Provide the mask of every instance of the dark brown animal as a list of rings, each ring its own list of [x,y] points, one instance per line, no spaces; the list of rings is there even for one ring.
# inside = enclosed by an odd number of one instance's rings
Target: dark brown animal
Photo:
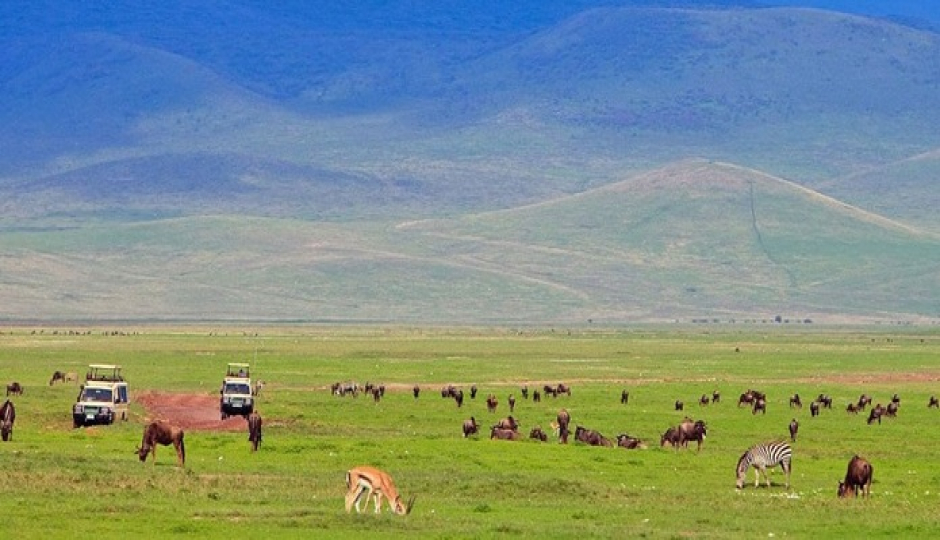
[[[872,424],[877,420],[878,423],[881,424],[881,418],[884,414],[885,410],[880,403],[878,405],[871,409],[867,422],[868,426]]]
[[[141,446],[134,452],[138,454],[141,462],[145,462],[148,454],[152,454],[154,465],[156,458],[156,444],[167,446],[172,444],[177,452],[178,465],[182,467],[185,463],[184,431],[180,427],[172,425],[164,421],[154,421],[144,428]]]
[[[627,390],[623,390],[621,394],[621,396],[620,403],[625,405],[628,404],[629,398],[629,394]]]
[[[846,412],[852,414],[856,414],[860,411],[856,404],[853,403],[849,403],[846,408]]]
[[[420,394],[420,387],[417,385],[416,384],[413,388],[413,395],[414,399],[418,399]]]
[[[608,439],[595,430],[587,429],[577,425],[575,433],[575,440],[593,446],[598,446],[613,447],[613,443]]]
[[[679,446],[687,447],[689,441],[697,441],[697,451],[700,451],[702,445],[707,434],[707,428],[705,422],[701,420],[693,422],[691,418],[686,418],[678,427],[679,436],[678,441]]]
[[[0,406],[0,437],[4,441],[8,441],[12,440],[13,429],[16,415],[15,412],[15,406],[10,400],[6,400],[2,406]]]
[[[789,431],[792,443],[796,441],[799,425],[798,421],[796,419],[792,419],[789,425]]]
[[[548,441],[548,436],[538,425],[532,429],[529,436],[531,439],[535,439],[544,442]]]
[[[563,383],[559,383],[556,388],[556,393],[559,394],[565,394],[570,397],[571,395],[571,388],[565,384]]]
[[[541,395],[539,391],[538,390],[534,390],[533,393],[533,402],[540,402],[541,400]]]
[[[511,415],[507,417],[500,420],[493,428],[504,429],[509,429],[517,432],[520,425],[514,417]]]
[[[6,395],[9,396],[10,394],[17,395],[23,395],[23,389],[19,382],[12,382],[11,384],[7,385],[6,390]]]
[[[478,392],[477,386],[475,384],[471,386],[470,391],[470,395],[471,399],[475,399],[476,396]]]
[[[752,414],[757,414],[757,412],[761,412],[762,414],[766,414],[766,402],[764,398],[760,398],[755,401],[753,405]]]
[[[464,393],[462,389],[461,390],[457,390],[455,394],[454,395],[454,399],[456,404],[458,408],[461,408],[463,403],[464,397]]]
[[[940,399],[939,399],[935,396],[930,396],[927,408],[940,408]]]
[[[700,406],[705,406],[709,405],[710,401],[709,396],[708,398],[707,394],[703,394],[700,398],[699,402]]]
[[[674,427],[669,427],[664,433],[661,437],[661,447],[665,446],[667,443],[674,447],[678,448],[680,435],[678,428]]]
[[[873,467],[867,460],[855,454],[849,463],[844,481],[839,483],[838,494],[840,498],[849,496],[851,491],[857,499],[860,488],[864,497],[870,497],[870,489],[873,477]]]
[[[557,391],[554,387],[547,385],[543,385],[543,391],[545,395],[546,396],[557,397]]]
[[[66,382],[66,375],[64,372],[58,371],[54,371],[49,383],[50,386],[57,382]]]
[[[832,409],[832,398],[827,395],[821,394],[817,397],[816,402],[820,404],[822,407]]]
[[[251,451],[255,453],[258,449],[262,440],[262,419],[257,410],[253,410],[249,415],[247,419],[248,423],[249,436],[249,440],[251,444]]]
[[[487,398],[486,403],[487,409],[490,413],[494,413],[496,410],[498,405],[498,401],[494,394],[490,394]]]
[[[820,406],[818,402],[817,401],[813,401],[810,405],[810,410],[812,418],[813,417],[818,416],[820,411]]]
[[[719,403],[720,401],[720,393],[718,390],[714,390],[712,396],[712,403]]]
[[[900,404],[900,399],[899,394],[896,393],[892,395],[891,402],[896,404],[899,408]]]
[[[516,400],[513,394],[508,395],[508,402],[511,414],[512,412],[513,414],[516,401]]]
[[[521,387],[520,392],[524,400],[529,398],[528,393],[528,389],[527,385],[525,385]]]
[[[872,398],[868,395],[863,393],[860,397],[857,403],[857,409],[860,411],[865,411],[866,407],[872,403]]]
[[[632,449],[643,448],[645,447],[640,439],[631,436],[627,434],[619,434],[616,438],[617,442],[617,446],[627,449]]]
[[[802,403],[799,394],[795,394],[790,398],[789,403],[790,408],[794,408],[795,407],[801,409],[802,407]]]
[[[738,407],[740,407],[743,405],[752,405],[755,399],[752,392],[748,391],[749,392],[741,394],[739,398]]]
[[[562,444],[567,444],[569,433],[570,415],[567,410],[563,408],[557,413],[556,420],[558,427],[560,440]]]
[[[684,409],[684,403],[677,399],[674,405],[674,409],[677,411],[683,411]]]
[[[885,410],[885,415],[891,417],[896,417],[899,407],[898,403],[891,401],[893,402],[889,402]]]
[[[521,434],[516,431],[508,429],[501,429],[494,426],[491,430],[491,439],[506,440],[515,441],[521,439]]]
[[[462,429],[463,431],[463,437],[466,438],[473,434],[477,434],[479,430],[479,425],[475,419],[475,417],[471,416],[470,419],[464,421]]]

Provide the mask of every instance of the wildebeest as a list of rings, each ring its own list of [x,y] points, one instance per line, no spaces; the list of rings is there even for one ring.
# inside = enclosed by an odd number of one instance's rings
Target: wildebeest
[[[822,407],[832,409],[832,398],[829,396],[824,394],[820,394],[815,401],[821,405]]]
[[[700,398],[699,402],[700,406],[705,406],[709,405],[710,401],[709,396],[708,398],[707,394],[703,394]]]
[[[872,404],[872,397],[868,395],[863,393],[859,398],[857,405],[857,409],[860,411],[864,411],[868,405]]]
[[[899,406],[901,401],[899,395],[900,394],[894,393],[891,399],[892,404],[893,403],[894,403]]]
[[[511,414],[509,416],[498,421],[493,427],[501,429],[509,429],[517,432],[520,425],[515,418]]]
[[[540,402],[541,400],[541,395],[539,391],[534,389],[533,394],[533,402]]]
[[[849,403],[846,408],[846,412],[852,414],[856,414],[860,411],[856,404],[853,403]]]
[[[251,451],[253,452],[257,451],[262,440],[262,419],[257,410],[253,410],[249,415],[247,419],[248,422],[249,440],[251,444]]]
[[[760,411],[762,414],[766,414],[766,400],[763,398],[759,398],[754,401],[753,405],[752,414],[756,414]]]
[[[412,390],[414,399],[418,399],[420,394],[420,387],[417,385],[415,385]]]
[[[559,383],[556,388],[556,393],[559,394],[566,394],[567,396],[571,396],[571,388],[565,384],[563,383]]]
[[[812,403],[811,401],[810,408],[811,416],[814,417],[819,415],[820,409],[819,403],[817,401],[813,401]]]
[[[620,403],[625,405],[628,404],[629,398],[629,392],[626,390],[622,390],[621,396]]]
[[[557,397],[557,392],[555,388],[549,385],[543,385],[543,389],[542,389],[545,395],[546,396]]]
[[[521,436],[519,432],[509,429],[502,429],[494,426],[491,430],[491,439],[505,440],[509,440],[513,441],[520,440]]]
[[[701,420],[693,421],[689,418],[685,418],[682,423],[678,426],[678,444],[683,447],[687,447],[689,441],[697,441],[697,450],[700,450],[705,438],[707,434],[707,428],[705,422]]]
[[[471,399],[475,399],[476,395],[478,392],[477,386],[475,384],[471,386],[470,391],[470,395]]]
[[[569,433],[570,415],[566,409],[562,408],[558,413],[556,417],[556,421],[559,427],[559,436],[562,443],[567,445]]]
[[[877,420],[880,425],[881,423],[881,417],[885,414],[885,409],[880,403],[871,409],[869,416],[867,420],[867,424],[871,425]]]
[[[491,394],[487,398],[486,402],[487,408],[490,413],[494,413],[496,410],[498,405],[498,401],[495,395]]]
[[[48,385],[52,386],[55,382],[61,382],[65,383],[77,379],[77,375],[74,373],[67,373],[56,370],[53,374]]]
[[[855,454],[849,463],[844,481],[839,482],[838,493],[838,497],[848,497],[851,491],[857,498],[861,487],[863,497],[870,497],[870,489],[873,477],[873,467],[867,460]]]
[[[930,396],[927,408],[940,408],[940,399],[939,399],[935,396]]]
[[[899,407],[898,403],[892,401],[888,403],[887,407],[885,409],[885,415],[891,417],[896,417]]]
[[[799,394],[797,393],[792,396],[789,401],[789,405],[791,408],[795,407],[801,409],[802,407],[802,403]]]
[[[441,397],[445,399],[448,398],[455,398],[457,394],[457,388],[452,385],[448,385],[443,387],[441,391]]]
[[[184,431],[179,427],[164,421],[154,421],[144,428],[141,446],[135,451],[138,455],[141,462],[145,462],[148,454],[152,454],[154,465],[156,458],[156,444],[167,446],[172,444],[177,452],[178,465],[182,467],[185,463]]]
[[[794,417],[791,421],[789,425],[789,430],[791,441],[794,442],[796,441],[799,425],[798,421]]]
[[[640,439],[634,437],[627,434],[619,434],[616,438],[617,442],[617,446],[622,448],[629,449],[645,448],[645,446]]]
[[[587,429],[577,425],[575,433],[575,440],[593,446],[598,446],[613,447],[613,443],[608,439],[595,430]]]
[[[3,441],[8,441],[12,439],[12,436],[15,419],[15,407],[10,400],[6,400],[2,406],[0,406],[0,435]]]
[[[684,409],[684,404],[681,400],[676,400],[674,406],[674,410],[679,411],[683,411]]]
[[[470,418],[464,421],[462,428],[463,433],[463,437],[466,438],[473,434],[477,434],[479,429],[479,425],[476,420],[472,415]]]
[[[547,442],[548,438],[547,434],[542,430],[540,426],[537,426],[531,430],[529,437],[532,439],[536,439],[543,442]]]
[[[661,447],[666,445],[668,443],[674,447],[678,447],[679,443],[680,437],[679,429],[675,427],[670,427],[665,431],[661,437]]]
[[[720,393],[718,390],[714,390],[712,396],[712,403],[719,403],[720,401]]]
[[[521,396],[522,394],[523,399],[528,399],[528,389],[527,385],[523,385],[520,390]]]
[[[6,394],[8,397],[11,393],[14,395],[22,395],[23,389],[19,382],[12,382],[11,384],[7,385],[6,390]]]
[[[766,395],[762,392],[752,389],[748,389],[746,392],[740,395],[738,405],[739,407],[743,405],[753,405],[754,402],[759,399],[765,399]]]
[[[456,391],[453,397],[458,408],[461,408],[463,403],[464,397],[464,393],[462,389]]]
[[[508,402],[510,410],[510,413],[514,412],[514,407],[516,402],[515,398],[513,394],[509,394],[508,398]]]

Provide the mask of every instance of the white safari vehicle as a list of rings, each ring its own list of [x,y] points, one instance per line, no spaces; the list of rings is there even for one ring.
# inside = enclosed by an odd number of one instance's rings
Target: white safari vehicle
[[[77,400],[72,409],[73,423],[74,427],[101,424],[112,424],[116,418],[127,419],[129,400],[128,385],[121,374],[121,366],[100,364],[91,364],[84,383],[81,387]]]
[[[226,374],[221,388],[220,411],[223,420],[231,416],[242,416],[247,417],[253,410],[254,398],[252,394],[252,389],[249,364],[241,363],[229,363]]]

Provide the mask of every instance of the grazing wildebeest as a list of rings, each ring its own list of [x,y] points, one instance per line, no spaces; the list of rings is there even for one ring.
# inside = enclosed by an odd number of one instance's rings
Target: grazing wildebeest
[[[587,429],[577,425],[575,433],[575,440],[593,446],[598,446],[613,447],[613,443],[608,439],[595,430]]]
[[[640,439],[631,436],[627,434],[619,434],[616,438],[617,442],[617,446],[622,448],[629,449],[645,448],[645,446]]]
[[[491,439],[505,440],[509,440],[513,441],[520,440],[521,436],[519,432],[509,429],[502,429],[494,426],[491,430]]]
[[[464,421],[462,428],[463,432],[463,437],[466,438],[473,434],[477,434],[479,429],[479,425],[475,419],[475,417],[471,416],[470,419]]]
[[[684,409],[684,404],[681,400],[676,400],[674,405],[674,409],[677,411],[683,411]]]
[[[12,382],[11,384],[7,385],[6,390],[6,394],[8,397],[11,393],[15,395],[23,395],[23,389],[19,382]]]
[[[565,384],[563,383],[559,383],[556,388],[556,393],[559,394],[566,394],[567,396],[571,396],[571,388]]]
[[[251,451],[253,452],[257,451],[262,440],[262,419],[257,410],[253,410],[249,415],[247,419],[248,420],[249,440],[251,444]]]
[[[66,382],[66,373],[56,370],[53,374],[48,385],[52,386],[55,382]]]
[[[562,444],[567,444],[569,433],[570,415],[566,409],[562,408],[558,413],[556,417],[556,421],[558,425],[560,439]]]
[[[832,399],[829,395],[821,394],[817,397],[816,402],[820,404],[822,407],[832,409]]]
[[[868,395],[863,393],[859,398],[857,405],[857,409],[860,411],[864,411],[868,405],[872,404],[872,397]]]
[[[521,387],[520,392],[523,398],[524,399],[528,399],[528,389],[527,385],[525,385]]]
[[[820,406],[818,402],[817,401],[813,401],[810,405],[810,410],[812,418],[813,417],[818,416],[820,411]]]
[[[796,407],[801,409],[802,407],[802,403],[799,394],[795,394],[790,398],[789,403],[790,408]]]
[[[513,394],[509,394],[508,399],[509,409],[510,407],[510,413],[514,412],[514,407],[516,402],[515,398]]]
[[[718,390],[714,390],[712,396],[712,403],[719,403],[720,401],[720,393]]]
[[[477,387],[475,384],[471,386],[470,391],[470,395],[471,399],[475,399],[476,395],[478,391]]]
[[[930,396],[928,403],[928,408],[940,408],[940,399],[939,399],[935,396]]]
[[[418,399],[420,394],[420,387],[417,385],[415,385],[412,390],[414,399]]]
[[[766,401],[764,398],[760,398],[755,400],[753,405],[752,414],[757,414],[758,411],[762,412],[762,414],[766,414]]]
[[[867,420],[867,424],[870,425],[874,423],[877,420],[880,425],[881,423],[881,417],[884,415],[885,411],[884,407],[880,404],[871,409],[870,414]]]
[[[493,414],[496,410],[498,405],[498,401],[494,394],[490,394],[487,398],[486,402],[488,411]]]
[[[358,514],[360,511],[360,503],[365,495],[366,505],[370,497],[374,497],[375,513],[381,513],[382,497],[386,499],[393,513],[400,515],[405,515],[411,513],[416,496],[411,497],[406,505],[404,504],[392,479],[385,471],[369,466],[360,466],[350,469],[346,474],[347,493],[345,497],[345,507],[348,514],[354,505]]]
[[[749,392],[741,394],[739,398],[738,407],[740,407],[743,405],[752,405],[754,401],[754,397],[752,393]]]
[[[689,441],[697,441],[697,450],[700,450],[705,438],[707,434],[707,428],[705,422],[701,420],[693,422],[690,418],[686,418],[678,427],[679,435],[679,445],[683,447],[687,447]]]
[[[700,406],[705,406],[709,405],[710,401],[709,396],[708,398],[707,394],[703,394],[700,398],[699,402]]]
[[[156,458],[156,444],[167,446],[172,444],[177,452],[178,462],[178,466],[183,466],[185,462],[184,432],[180,427],[172,425],[164,421],[154,421],[144,428],[141,446],[135,451],[138,455],[141,462],[145,462],[147,458],[148,454],[152,454],[154,465]]]
[[[846,412],[852,414],[856,414],[860,411],[857,405],[853,403],[849,403],[846,408]]]
[[[851,491],[856,498],[861,488],[863,497],[870,497],[870,489],[873,477],[873,467],[867,460],[857,455],[855,455],[849,462],[846,475],[844,481],[839,482],[838,493],[838,497],[848,497]]]
[[[678,448],[680,437],[680,433],[678,428],[674,427],[669,427],[664,433],[661,437],[661,447],[666,445],[667,442],[674,447]]]
[[[629,392],[626,391],[628,390],[623,390],[621,394],[620,404],[628,404],[629,398]]]
[[[458,408],[461,408],[463,403],[464,397],[464,393],[462,389],[456,391],[453,397]]]
[[[541,395],[539,391],[538,390],[534,390],[533,393],[533,402],[540,402],[541,400]]]
[[[532,439],[536,439],[545,443],[548,439],[548,435],[539,427],[541,426],[537,426],[531,430],[529,437]]]
[[[12,436],[15,419],[15,408],[13,404],[10,400],[6,400],[2,406],[0,406],[0,436],[4,442],[12,439]]]
[[[543,391],[546,396],[557,397],[557,392],[555,388],[549,385],[543,385]]]
[[[500,420],[497,424],[492,427],[502,429],[509,429],[517,432],[520,425],[514,417],[511,415],[507,417]]]
[[[889,402],[885,410],[885,415],[891,417],[896,417],[899,407],[898,403],[893,402]]]
[[[789,431],[792,443],[796,441],[799,425],[798,421],[794,417],[791,421],[789,425]]]

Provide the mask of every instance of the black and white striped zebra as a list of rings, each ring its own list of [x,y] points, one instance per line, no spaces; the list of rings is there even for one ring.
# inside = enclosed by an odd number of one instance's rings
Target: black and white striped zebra
[[[748,468],[753,466],[755,473],[755,487],[759,487],[760,473],[763,473],[767,486],[771,487],[771,482],[767,474],[767,468],[780,465],[786,474],[786,488],[789,489],[790,485],[792,450],[788,443],[781,441],[777,441],[755,445],[747,450],[738,461],[736,468],[738,489],[743,488]]]

